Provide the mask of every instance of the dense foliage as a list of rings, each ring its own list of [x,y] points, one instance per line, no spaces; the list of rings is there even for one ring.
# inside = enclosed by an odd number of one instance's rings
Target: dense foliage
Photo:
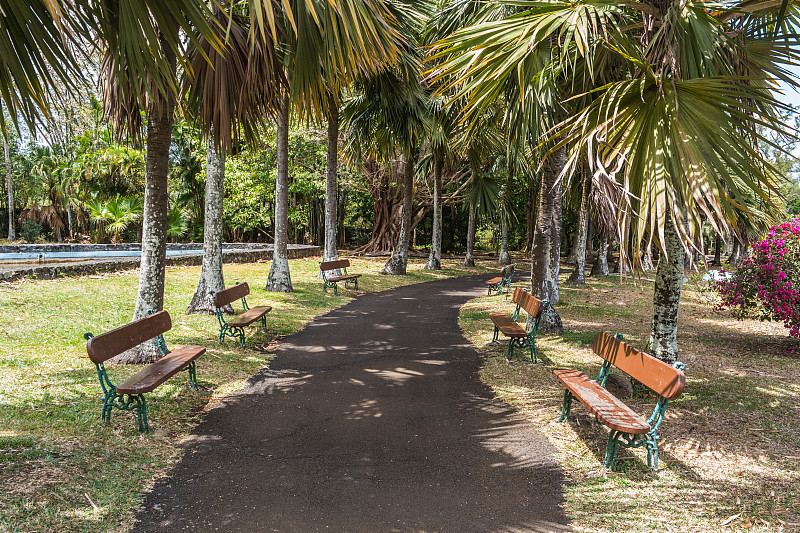
[[[722,298],[721,307],[730,308],[738,318],[757,317],[763,320],[782,321],[792,337],[800,338],[800,217],[792,220],[771,228],[766,238],[752,246],[751,255],[741,263],[740,267],[729,279],[717,282],[717,287]]]

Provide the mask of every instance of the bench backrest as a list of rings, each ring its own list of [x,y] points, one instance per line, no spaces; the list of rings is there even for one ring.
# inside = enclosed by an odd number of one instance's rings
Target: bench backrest
[[[170,330],[172,326],[171,318],[167,311],[163,310],[113,330],[91,338],[87,342],[87,352],[93,363],[100,364],[113,357],[142,343],[160,335]]]
[[[523,309],[532,317],[535,319],[541,315],[543,308],[543,302],[518,286],[514,291],[512,301],[517,304]]]
[[[218,292],[214,294],[214,303],[215,307],[222,307],[232,303],[233,302],[246,296],[250,293],[248,282],[243,283],[240,283]]]
[[[500,273],[500,277],[505,278],[510,278],[513,274],[517,265],[516,263],[512,264],[511,264],[504,266]]]
[[[320,264],[320,270],[325,271],[341,269],[350,267],[350,262],[346,259],[341,259],[341,260],[322,262]]]
[[[682,394],[685,384],[685,377],[683,372],[666,363],[655,358],[602,331],[596,338],[593,345],[593,349],[596,354],[669,401],[677,398]]]

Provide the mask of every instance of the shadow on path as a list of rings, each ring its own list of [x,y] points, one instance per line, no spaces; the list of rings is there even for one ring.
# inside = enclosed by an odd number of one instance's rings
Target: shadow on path
[[[479,381],[480,357],[462,335],[457,323],[460,305],[484,292],[483,276],[429,282],[362,296],[349,304],[319,318],[299,332],[285,339],[269,369],[254,375],[247,387],[212,409],[185,444],[186,454],[168,477],[157,482],[138,515],[134,532],[170,531],[497,532],[542,532],[570,530],[561,508],[563,480],[546,439],[508,406],[492,398],[492,392]]]

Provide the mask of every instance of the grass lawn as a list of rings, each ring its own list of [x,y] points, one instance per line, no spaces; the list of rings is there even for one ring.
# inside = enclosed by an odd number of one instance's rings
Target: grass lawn
[[[586,286],[578,288],[562,285],[572,268],[567,268],[561,280],[561,300],[557,308],[566,328],[562,336],[540,335],[537,344],[544,365],[534,365],[522,359],[505,362],[505,345],[489,344],[493,331],[487,314],[492,310],[513,311],[512,303],[496,296],[473,300],[461,309],[461,326],[470,340],[478,347],[484,359],[482,378],[493,387],[498,397],[518,407],[546,433],[570,482],[567,488],[567,512],[578,532],[635,532],[800,531],[800,350],[789,354],[789,348],[797,346],[780,324],[736,320],[727,313],[715,311],[711,295],[696,282],[687,283],[681,303],[679,337],[680,359],[686,363],[687,384],[683,396],[669,405],[660,432],[660,471],[654,476],[647,468],[644,450],[622,450],[617,458],[618,472],[604,472],[602,466],[608,432],[576,401],[568,423],[557,424],[563,393],[552,374],[553,367],[577,368],[595,377],[602,361],[590,351],[596,332],[623,333],[628,342],[647,352],[654,283],[649,279],[590,278]],[[653,396],[638,396],[625,402],[648,417],[657,399]]]
[[[196,288],[200,267],[167,267],[165,307],[173,318],[173,329],[164,336],[169,347],[193,344],[208,346],[208,352],[198,360],[198,381],[205,390],[201,395],[189,389],[183,372],[146,396],[153,435],[139,435],[132,414],[114,410],[110,426],[100,425],[100,389],[94,365],[88,359],[82,334],[88,331],[99,334],[131,321],[138,283],[138,270],[55,280],[26,280],[0,284],[0,532],[126,531],[149,483],[181,457],[178,444],[216,400],[242,387],[248,378],[270,362],[278,339],[299,330],[309,320],[358,296],[356,292],[340,288],[338,296],[323,294],[321,281],[317,278],[319,257],[289,261],[295,292],[289,294],[264,292],[270,263],[225,265],[226,284],[247,280],[252,292],[247,301],[251,305],[272,304],[273,310],[267,317],[268,333],[248,327],[247,348],[242,349],[230,338],[221,345],[217,342],[218,325],[214,316],[183,314]],[[366,259],[352,258],[350,272],[363,274],[358,287],[368,292],[440,278],[497,270],[496,262],[480,262],[476,269],[464,269],[459,260],[443,260],[445,271],[422,271],[424,260],[411,258],[408,276],[380,276],[385,258]],[[128,366],[107,366],[112,380],[117,383],[137,370]]]

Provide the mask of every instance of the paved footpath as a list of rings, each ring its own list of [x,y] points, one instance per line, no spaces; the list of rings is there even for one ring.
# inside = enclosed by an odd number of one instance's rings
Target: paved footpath
[[[457,322],[460,305],[484,292],[483,276],[442,280],[360,296],[351,303],[313,321],[301,331],[285,339],[269,369],[254,375],[246,388],[213,408],[185,444],[186,454],[169,476],[159,481],[146,498],[133,531],[310,532],[542,532],[570,530],[561,507],[563,479],[546,439],[510,407],[492,398],[492,392],[479,381],[479,355],[462,335]]]

